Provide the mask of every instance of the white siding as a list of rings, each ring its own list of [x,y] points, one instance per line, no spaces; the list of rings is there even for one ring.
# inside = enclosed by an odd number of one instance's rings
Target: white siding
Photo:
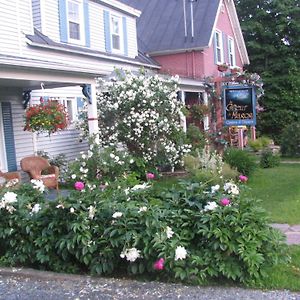
[[[44,0],[42,3],[42,15],[44,19],[43,20],[43,33],[46,35],[50,38],[57,42],[60,42],[60,36],[59,17],[58,0]]]
[[[12,55],[22,55],[22,40],[25,34],[33,34],[32,17],[31,13],[32,9],[30,0],[13,0],[11,1],[0,1],[0,45],[1,43],[0,52],[1,54]]]
[[[99,5],[95,3],[89,2],[89,10],[90,28],[90,32],[91,48],[95,50],[105,52],[105,43],[104,28],[103,9],[104,8]]]
[[[127,17],[127,22],[128,40],[128,55],[129,57],[134,58],[138,55],[137,42],[137,38],[136,23],[136,19],[131,17]]]
[[[33,21],[34,27],[41,31],[42,31],[41,16],[41,9],[40,0],[32,0],[32,9]]]

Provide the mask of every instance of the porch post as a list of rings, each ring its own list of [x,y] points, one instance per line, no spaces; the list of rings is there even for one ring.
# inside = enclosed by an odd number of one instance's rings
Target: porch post
[[[98,120],[97,107],[96,90],[96,86],[95,84],[91,84],[90,95],[90,100],[88,103],[88,123],[89,133],[91,136],[94,135],[98,136],[99,129],[98,126]]]
[[[208,131],[209,129],[209,116],[207,115],[205,115],[203,119],[204,129],[204,131]],[[208,97],[207,92],[204,92],[203,95],[203,103],[208,106]]]
[[[180,117],[181,125],[183,129],[183,130],[186,134],[187,130],[186,118],[183,113],[180,113]],[[185,91],[181,90],[180,93],[180,98],[184,106],[185,106]]]

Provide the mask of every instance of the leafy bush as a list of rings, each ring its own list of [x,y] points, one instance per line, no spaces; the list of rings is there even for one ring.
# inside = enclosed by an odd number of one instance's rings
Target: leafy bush
[[[196,126],[192,124],[190,124],[187,129],[187,133],[186,134],[188,142],[192,145],[192,149],[191,149],[194,154],[196,150],[203,149],[206,143],[206,137],[204,133]]]
[[[133,156],[138,159],[142,159],[148,168],[154,168],[163,163],[169,166],[173,167],[181,164],[183,155],[190,151],[190,145],[185,143],[185,137],[180,122],[183,105],[177,96],[178,84],[178,77],[173,77],[167,80],[161,78],[157,75],[153,76],[148,75],[142,72],[136,76],[129,71],[124,74],[117,70],[117,81],[111,82],[98,81],[99,86],[97,97],[97,104],[99,119],[98,126],[101,146],[112,146],[116,147],[121,144]],[[84,120],[84,124],[80,124],[80,128],[87,134],[87,120]]]
[[[89,189],[86,185],[80,190],[74,191],[66,198],[59,197],[56,201],[49,202],[41,199],[39,191],[27,185],[15,191],[15,196],[0,190],[0,243],[3,254],[2,261],[12,265],[33,266],[56,271],[71,272],[85,271],[94,274],[106,274],[122,271],[132,274],[154,274],[163,279],[179,279],[185,282],[199,282],[211,278],[224,277],[240,282],[249,282],[261,278],[266,267],[285,260],[286,246],[282,242],[283,237],[279,232],[269,226],[266,214],[253,199],[240,199],[241,189],[233,182],[212,186],[189,180],[182,181],[168,189],[154,189],[148,184],[128,185],[125,179],[111,184],[105,190]]]
[[[236,168],[239,173],[247,175],[251,175],[253,173],[257,166],[255,161],[255,157],[252,156],[248,153],[247,152],[240,149],[234,148],[229,148],[225,151],[224,156],[224,161],[229,164],[232,168]]]
[[[282,155],[285,156],[296,157],[300,157],[300,123],[299,125],[298,121],[287,126],[283,131],[280,142],[281,150]]]
[[[237,177],[241,174],[234,168],[231,168],[229,164],[228,163],[224,163],[222,169],[222,175],[224,180],[227,181],[228,181],[234,178],[239,178]]]
[[[269,138],[265,136],[261,136],[263,137],[260,137],[255,140],[249,140],[248,144],[253,150],[254,151],[256,152],[265,148],[270,144],[272,140]]]
[[[279,165],[280,163],[280,156],[278,155],[274,155],[272,151],[269,149],[267,149],[262,152],[260,160],[260,166],[263,168],[272,168]]]

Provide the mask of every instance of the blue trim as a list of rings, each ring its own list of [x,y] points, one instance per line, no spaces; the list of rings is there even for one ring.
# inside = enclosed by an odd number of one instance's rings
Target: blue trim
[[[224,126],[233,126],[248,125],[255,126],[256,124],[256,96],[255,87],[252,85],[236,85],[232,86],[223,86],[222,98],[223,102]],[[251,118],[227,119],[228,111],[227,107],[228,105],[226,99],[226,90],[243,90],[247,89],[251,90],[251,103],[252,107],[251,112],[247,111],[246,113],[243,109],[247,109],[246,108],[245,104],[244,107],[241,103],[235,104],[238,106],[243,106],[239,113],[240,115],[244,114],[246,118],[248,113],[252,113],[252,118]],[[237,106],[236,110],[240,109]]]
[[[103,14],[104,20],[104,26],[105,44],[105,48],[107,52],[112,52],[111,41],[110,23],[110,15],[109,11],[104,10],[104,16]]]
[[[67,17],[67,13],[66,0],[59,0],[59,18],[60,34],[60,38],[61,42],[67,43],[68,41],[68,36]]]
[[[17,169],[16,156],[15,146],[14,135],[12,118],[11,103],[7,102],[2,102],[2,110],[3,126],[4,134],[5,146],[7,162],[8,171],[16,171]]]
[[[127,56],[128,56],[128,41],[127,26],[127,20],[125,16],[122,17],[123,28],[123,32],[124,46],[124,55]]]
[[[88,0],[84,0],[83,7],[84,15],[84,19],[85,37],[85,43],[86,47],[91,47],[90,42],[90,29],[89,12],[89,5]]]

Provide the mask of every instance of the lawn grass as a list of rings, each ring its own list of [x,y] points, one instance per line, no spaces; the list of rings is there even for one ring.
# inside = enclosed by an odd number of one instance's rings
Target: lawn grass
[[[294,224],[300,224],[300,164],[279,164],[281,165],[275,168],[265,169],[258,168],[250,178],[248,184],[251,189],[251,196],[262,200],[261,206],[267,210],[270,216],[271,222]]]
[[[291,262],[288,264],[284,264],[271,267],[267,270],[267,277],[262,281],[262,287],[268,289],[286,289],[294,291],[300,291],[300,246],[290,246],[289,249],[291,257]]]

